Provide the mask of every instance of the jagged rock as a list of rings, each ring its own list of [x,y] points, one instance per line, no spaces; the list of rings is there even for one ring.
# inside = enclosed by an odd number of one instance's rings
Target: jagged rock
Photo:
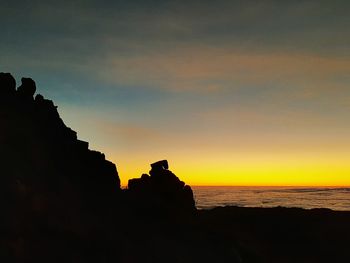
[[[98,240],[99,231],[97,226],[112,217],[110,206],[114,206],[117,212],[121,193],[119,177],[115,165],[106,160],[102,153],[89,150],[87,142],[79,141],[75,132],[64,124],[51,100],[46,100],[41,94],[32,99],[36,89],[34,80],[22,78],[22,84],[15,93],[15,82],[10,74],[0,74],[0,97],[3,102],[0,106],[0,192],[2,197],[0,201],[1,212],[0,227],[0,233],[8,233],[5,235],[1,234],[0,245],[0,262],[33,262],[42,257],[44,252],[50,254],[50,250],[64,250],[67,254],[68,248],[63,243],[86,239],[86,234],[93,236]],[[12,244],[20,239],[24,250],[17,255],[25,259],[18,258],[14,261],[2,260],[1,256],[4,250],[8,250],[17,256]],[[7,100],[9,91],[14,93],[10,100]],[[63,262],[72,260],[59,260]]]
[[[168,170],[168,164],[167,160],[163,160],[151,164],[150,176],[144,173],[140,178],[128,180],[128,189],[131,199],[136,200],[143,208],[147,209],[151,208],[159,211],[168,210],[176,211],[176,213],[182,212],[187,213],[187,212],[191,213],[195,211],[195,203],[191,187],[182,182],[175,174]]]
[[[22,78],[21,80],[22,84],[17,89],[18,94],[25,98],[30,98],[32,99],[35,93],[36,89],[36,85],[34,81],[30,78]]]
[[[1,87],[0,91],[1,95],[5,95],[14,94],[16,89],[16,82],[12,75],[9,73],[5,73],[1,72],[0,75],[0,83]]]

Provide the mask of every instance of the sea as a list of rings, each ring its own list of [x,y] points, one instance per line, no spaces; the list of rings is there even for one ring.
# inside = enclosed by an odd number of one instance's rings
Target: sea
[[[251,207],[275,207],[279,206],[286,207],[295,207],[308,209],[317,208],[327,208],[339,211],[350,211],[350,188],[330,187],[254,187],[232,186],[193,186],[192,188],[194,193],[197,209],[208,209],[216,207],[228,206]]]

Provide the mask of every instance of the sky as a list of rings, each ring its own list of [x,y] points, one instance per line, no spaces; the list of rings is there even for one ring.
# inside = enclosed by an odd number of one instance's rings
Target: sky
[[[248,1],[208,0],[118,1],[79,0],[73,1],[0,1],[1,40],[0,45],[0,71],[13,73],[19,83],[21,77],[31,77],[37,82],[37,92],[54,101],[64,122],[78,132],[79,139],[89,141],[90,148],[104,152],[107,158],[116,164],[123,186],[130,179],[149,171],[149,163],[167,158],[172,172],[191,185],[259,185],[350,186],[350,32],[350,1]]]

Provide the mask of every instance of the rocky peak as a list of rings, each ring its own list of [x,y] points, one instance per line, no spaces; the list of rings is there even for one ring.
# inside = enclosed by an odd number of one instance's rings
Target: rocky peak
[[[22,78],[20,86],[16,89],[15,79],[8,73],[0,73],[0,126],[0,158],[2,165],[0,169],[0,173],[7,182],[0,184],[0,190],[7,192],[16,200],[21,193],[18,182],[20,182],[21,189],[26,188],[26,202],[39,195],[48,202],[55,202],[54,207],[68,199],[51,198],[53,193],[60,195],[70,196],[74,202],[66,203],[67,210],[77,199],[81,208],[91,201],[104,203],[113,202],[111,196],[120,191],[120,180],[115,165],[107,160],[101,152],[88,150],[88,143],[77,139],[77,133],[66,126],[60,117],[57,108],[51,100],[46,99],[39,94],[34,97],[36,90],[36,83],[31,78]],[[31,203],[26,205],[31,208]]]

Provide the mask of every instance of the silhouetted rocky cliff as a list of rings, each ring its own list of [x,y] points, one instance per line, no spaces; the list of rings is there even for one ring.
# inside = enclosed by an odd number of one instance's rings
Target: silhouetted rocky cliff
[[[8,191],[17,197],[22,196],[28,202],[34,201],[28,206],[40,206],[43,210],[49,200],[57,199],[61,200],[71,196],[75,196],[78,190],[81,200],[80,206],[85,206],[84,202],[88,202],[90,206],[96,201],[107,200],[120,191],[120,182],[116,168],[114,164],[106,160],[104,154],[88,149],[88,143],[77,139],[77,134],[63,123],[52,101],[45,99],[39,94],[34,97],[36,89],[35,82],[28,78],[22,78],[22,83],[16,90],[14,78],[9,74],[0,73],[0,109],[1,119],[0,142],[1,146],[0,150],[1,172],[6,179],[6,184],[1,185],[3,191]],[[68,204],[72,205],[71,201],[67,200]],[[50,196],[59,194],[63,196]],[[40,192],[40,197],[36,196]]]
[[[338,212],[322,209],[313,210],[278,208],[269,209],[229,207],[200,211],[196,210],[192,190],[169,170],[168,162],[164,160],[151,164],[150,173],[129,181],[128,189],[122,190],[115,165],[106,160],[102,153],[88,149],[88,143],[77,139],[77,134],[63,123],[53,102],[38,94],[34,97],[36,90],[35,82],[28,78],[22,78],[22,83],[17,89],[15,80],[9,73],[0,73],[0,262],[124,262],[158,262],[183,263],[202,262],[264,262],[268,263],[279,262],[349,262],[348,245],[350,241],[350,212]]]
[[[68,234],[78,239],[89,234],[94,235],[100,232],[98,225],[109,218],[99,216],[110,213],[110,207],[116,204],[120,194],[120,182],[116,168],[114,164],[106,160],[102,153],[88,149],[88,143],[77,139],[77,134],[63,123],[53,102],[44,98],[39,94],[34,97],[36,89],[35,81],[28,78],[22,78],[22,84],[16,89],[16,81],[10,74],[0,73],[0,180],[1,203],[2,217],[0,226],[2,235],[3,249],[7,248],[7,252],[16,256],[16,261],[22,261],[28,262],[40,255],[49,255],[58,246],[66,251],[73,241],[69,239],[63,240]],[[51,241],[50,236],[56,236],[54,245]]]
[[[154,164],[149,179],[146,184],[144,175],[140,181],[135,180],[130,185],[128,190],[121,191],[119,178],[115,165],[105,159],[104,153],[89,150],[88,142],[79,140],[75,131],[66,126],[58,114],[57,108],[51,100],[47,100],[40,94],[35,95],[36,85],[31,78],[22,78],[20,86],[16,88],[16,80],[8,73],[0,73],[0,177],[1,208],[2,214],[0,228],[1,238],[0,255],[6,255],[17,262],[48,261],[54,260],[50,255],[62,250],[61,261],[66,262],[65,258],[70,260],[75,257],[84,262],[88,259],[97,262],[109,253],[113,254],[120,250],[122,241],[127,241],[119,231],[120,224],[130,224],[132,217],[141,215],[138,211],[147,211],[151,218],[162,218],[170,213],[181,216],[195,213],[194,199],[191,189],[178,179],[173,173]],[[109,260],[114,261],[123,254],[118,252],[118,256],[108,256]],[[132,234],[137,237],[142,231],[140,230]]]

